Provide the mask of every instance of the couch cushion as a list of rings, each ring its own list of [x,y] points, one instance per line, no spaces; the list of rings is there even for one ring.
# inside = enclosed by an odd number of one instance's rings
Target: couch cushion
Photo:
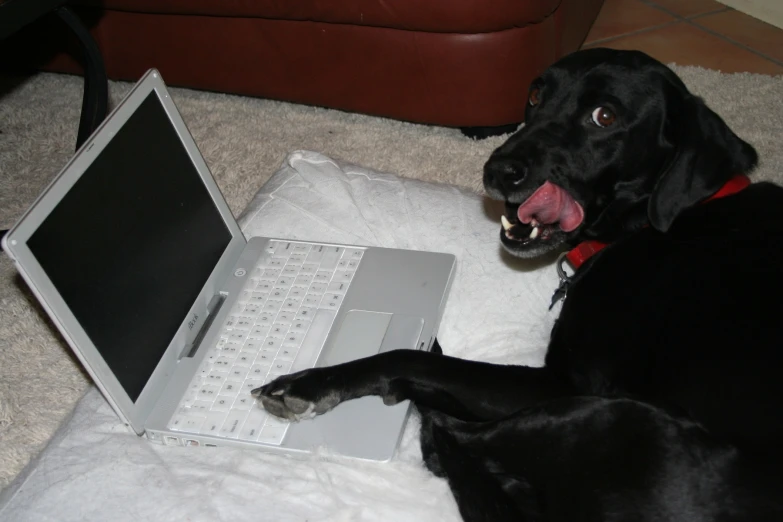
[[[257,18],[298,21],[308,21],[391,28],[407,30],[436,32],[475,33],[491,32],[521,27],[539,22],[554,12],[561,2],[557,0],[293,0],[280,2],[276,0],[76,0],[74,4],[96,6],[104,9],[144,13],[188,14],[196,15]]]

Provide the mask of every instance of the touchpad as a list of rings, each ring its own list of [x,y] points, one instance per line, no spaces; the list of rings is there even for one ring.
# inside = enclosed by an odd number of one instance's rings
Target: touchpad
[[[333,343],[320,357],[317,366],[329,366],[339,364],[393,349],[416,349],[424,322],[422,318],[398,314],[351,310],[346,314]]]

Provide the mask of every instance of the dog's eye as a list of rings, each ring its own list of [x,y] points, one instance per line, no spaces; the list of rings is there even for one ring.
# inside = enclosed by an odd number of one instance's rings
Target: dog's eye
[[[540,102],[540,89],[536,87],[530,90],[528,102],[530,106],[535,106],[539,104]]]
[[[606,127],[610,125],[615,121],[616,117],[614,113],[610,110],[604,107],[598,107],[592,112],[591,116],[592,122],[596,125],[600,127]]]

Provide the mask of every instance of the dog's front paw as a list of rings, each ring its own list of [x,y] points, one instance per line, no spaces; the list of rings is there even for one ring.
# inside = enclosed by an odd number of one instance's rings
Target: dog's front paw
[[[305,370],[292,374],[282,376],[267,384],[251,391],[252,395],[261,402],[265,410],[278,417],[293,421],[311,418],[329,411],[341,402],[341,394],[329,385],[329,379],[323,368]]]

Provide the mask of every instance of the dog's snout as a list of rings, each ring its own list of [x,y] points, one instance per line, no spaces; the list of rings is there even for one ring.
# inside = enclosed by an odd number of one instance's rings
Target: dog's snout
[[[506,158],[495,158],[487,162],[484,169],[484,182],[487,189],[496,189],[506,193],[515,191],[525,178],[528,170],[527,165],[522,161],[516,159]]]

